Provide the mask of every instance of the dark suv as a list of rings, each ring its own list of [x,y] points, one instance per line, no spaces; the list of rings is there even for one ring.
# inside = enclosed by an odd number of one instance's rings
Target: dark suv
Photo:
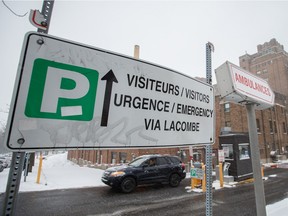
[[[160,155],[144,155],[137,158],[130,163],[126,165],[111,167],[105,170],[102,177],[102,182],[114,188],[120,188],[123,192],[128,193],[133,191],[137,185],[145,184],[166,183],[173,187],[177,187],[180,183],[186,176],[185,166],[178,157],[174,156]]]

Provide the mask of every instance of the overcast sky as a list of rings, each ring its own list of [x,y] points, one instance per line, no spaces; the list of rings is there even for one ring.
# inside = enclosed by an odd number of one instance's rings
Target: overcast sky
[[[246,53],[251,54],[257,52],[257,45],[269,41],[274,38],[288,50],[288,30],[287,26],[288,16],[288,1],[282,1],[175,1],[141,1],[137,0],[131,1],[101,1],[97,0],[83,1],[77,1],[55,0],[49,34],[63,38],[97,47],[126,55],[133,56],[134,45],[140,45],[140,58],[175,70],[193,77],[206,77],[205,60],[205,45],[209,40],[216,47],[212,57],[212,71],[227,60],[238,65],[238,58]],[[6,110],[6,105],[10,104],[20,55],[24,36],[27,31],[37,31],[29,22],[29,9],[37,9],[41,10],[43,1],[3,0],[17,14],[22,15],[28,12],[25,17],[19,17],[15,15],[0,2],[0,24],[1,30],[0,39],[0,110]],[[7,115],[0,112],[0,121],[6,120]],[[216,83],[215,75],[213,71],[213,83]]]

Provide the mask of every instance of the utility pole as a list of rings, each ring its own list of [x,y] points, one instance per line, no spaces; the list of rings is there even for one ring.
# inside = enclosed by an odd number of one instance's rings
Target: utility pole
[[[212,186],[213,182],[212,177],[212,146],[211,144],[207,144],[206,147],[206,153],[205,157],[206,161],[206,216],[212,216],[212,198],[213,200],[212,191]],[[214,52],[214,47],[212,43],[208,42],[207,44],[206,42],[206,82],[211,85],[212,83],[212,63],[211,52]]]
[[[11,165],[8,178],[5,196],[3,211],[3,215],[8,216],[15,215],[15,211],[20,184],[21,180],[21,176],[24,164],[25,152],[19,152],[13,152],[12,157]],[[30,22],[38,28],[38,32],[47,33],[50,25],[50,21],[54,4],[54,0],[44,0],[41,13],[35,10],[30,12]]]

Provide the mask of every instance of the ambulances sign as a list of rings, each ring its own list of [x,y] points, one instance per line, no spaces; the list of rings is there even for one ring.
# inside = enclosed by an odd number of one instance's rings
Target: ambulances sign
[[[5,140],[8,147],[12,150],[62,149],[85,148],[133,148],[164,147],[197,144],[212,144],[214,140],[214,92],[212,86],[166,68],[118,54],[51,36],[31,32],[26,34],[15,85]]]
[[[241,104],[243,105],[247,103],[251,103],[251,102],[256,104],[255,108],[260,110],[268,108],[274,105],[274,100],[275,96],[273,91],[265,80],[229,62],[226,62],[220,66],[215,70],[218,88],[222,98],[225,98],[225,100]]]

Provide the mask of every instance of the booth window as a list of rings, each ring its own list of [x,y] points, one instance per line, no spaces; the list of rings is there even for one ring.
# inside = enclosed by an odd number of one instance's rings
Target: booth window
[[[239,144],[239,159],[242,160],[246,159],[250,159],[249,150],[249,144],[247,143],[243,143],[245,144]]]
[[[222,144],[222,147],[224,151],[224,154],[225,160],[232,160],[234,159],[233,150],[233,144]]]

